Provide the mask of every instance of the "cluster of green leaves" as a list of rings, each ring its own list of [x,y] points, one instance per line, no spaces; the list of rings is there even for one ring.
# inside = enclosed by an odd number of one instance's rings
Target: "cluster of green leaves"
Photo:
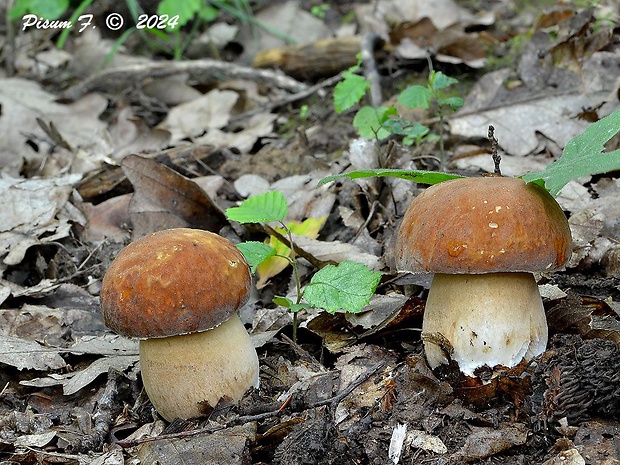
[[[405,119],[400,116],[395,106],[383,106],[375,107],[364,105],[356,113],[353,122],[361,138],[383,140],[392,135],[399,135],[403,137],[402,142],[406,146],[418,143],[425,137],[434,137],[428,127],[418,122],[412,122]],[[463,105],[463,98],[452,95],[448,89],[459,81],[437,71],[431,70],[426,86],[418,85],[413,85],[405,89],[398,97],[398,103],[409,109],[419,108],[428,109],[433,106],[441,120],[447,109],[455,110]],[[344,72],[342,81],[338,83],[334,90],[334,106],[337,113],[347,110],[360,103],[362,99],[370,88],[370,84],[366,78],[358,74],[362,61],[358,55],[358,63]]]
[[[570,140],[566,145],[560,158],[547,166],[543,170],[527,173],[521,176],[524,181],[536,183],[546,188],[553,196],[557,196],[563,187],[571,181],[586,176],[607,173],[613,171],[620,170],[620,149],[612,151],[605,152],[605,145],[609,140],[620,132],[620,109],[596,122],[589,125],[583,133]],[[396,177],[410,180],[418,183],[430,185],[462,176],[441,172],[414,170],[379,169],[375,170],[359,170],[327,177],[321,180],[320,185],[345,177],[352,179],[377,176],[386,177]]]
[[[320,308],[332,313],[342,310],[355,313],[360,312],[364,306],[368,304],[381,278],[381,274],[370,270],[364,264],[353,261],[344,261],[336,265],[328,265],[314,273],[308,284],[302,289],[297,267],[296,253],[281,257],[289,261],[293,268],[297,289],[297,297],[295,301],[283,296],[275,296],[274,303],[285,307],[294,314],[294,335],[296,328],[296,314],[301,310],[312,308]],[[226,213],[229,220],[244,223],[280,223],[289,240],[293,245],[292,233],[284,222],[288,212],[287,202],[283,194],[277,191],[271,191],[264,194],[249,197],[237,207],[227,208]],[[255,241],[248,241],[237,245],[245,257],[253,273],[256,271],[257,267],[267,259],[277,254],[276,248],[266,243]]]

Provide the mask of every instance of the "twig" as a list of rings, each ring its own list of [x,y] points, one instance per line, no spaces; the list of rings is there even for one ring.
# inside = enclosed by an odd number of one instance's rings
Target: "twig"
[[[310,404],[310,408],[314,408],[326,405],[336,406],[339,403],[353,391],[378,371],[386,364],[382,361],[377,363],[365,372],[360,375],[338,394],[328,399],[321,400]]]
[[[291,241],[283,235],[268,225],[266,223],[263,227],[264,231],[269,235],[273,236],[285,245],[290,248],[294,248],[295,253],[299,256],[307,260],[311,265],[317,269],[320,269],[329,264],[336,264],[331,261],[324,261],[317,258],[308,252],[304,250],[294,243],[291,246]]]
[[[204,427],[199,429],[170,434],[163,434],[156,437],[146,438],[135,440],[120,440],[115,443],[123,448],[135,447],[141,444],[163,440],[185,438],[213,432],[219,431],[231,426],[278,417],[284,414],[287,410],[280,407],[278,409],[252,415],[239,416],[228,421],[221,425]],[[384,366],[385,362],[381,361],[374,365],[359,376],[345,388],[337,394],[327,399],[322,400],[309,404],[299,411],[304,411],[326,405],[335,406],[351,393],[355,389],[372,376]],[[285,403],[289,403],[290,399],[286,398]]]
[[[0,393],[0,398],[4,396],[5,393],[9,386],[10,382],[7,382],[6,384]]]
[[[491,143],[491,152],[494,163],[494,174],[501,177],[501,172],[500,167],[501,157],[498,152],[498,140],[495,138],[494,133],[495,129],[493,125],[489,125],[488,132],[488,138]]]
[[[333,86],[342,80],[342,73],[341,73],[324,80],[312,86],[288,96],[270,102],[257,108],[245,112],[230,118],[230,123],[234,123],[261,113],[274,110],[275,109],[304,99],[310,96],[324,88]]]
[[[96,411],[92,417],[93,423],[93,431],[80,439],[79,444],[73,446],[75,452],[79,452],[98,451],[102,449],[104,442],[117,415],[122,407],[118,401],[119,393],[119,385],[124,375],[112,367],[108,372],[108,378],[105,389],[101,397],[97,403]]]
[[[308,89],[306,85],[280,72],[267,69],[257,69],[232,63],[206,59],[177,62],[151,62],[144,64],[129,65],[105,70],[66,90],[62,94],[62,98],[74,100],[89,92],[96,91],[111,91],[129,87],[133,84],[147,78],[162,78],[187,73],[189,80],[203,83],[211,81],[219,81],[227,79],[245,79],[265,83],[290,92],[300,92]]]

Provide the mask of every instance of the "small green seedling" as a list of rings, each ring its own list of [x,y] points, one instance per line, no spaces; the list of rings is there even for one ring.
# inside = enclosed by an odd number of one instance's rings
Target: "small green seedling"
[[[293,274],[297,290],[297,297],[294,301],[284,296],[275,296],[273,302],[286,308],[293,314],[293,340],[296,340],[297,326],[297,315],[299,311],[311,308],[322,308],[331,314],[341,310],[354,313],[360,312],[364,306],[368,304],[381,278],[381,273],[371,271],[366,265],[353,261],[343,261],[336,266],[328,265],[314,273],[309,283],[302,289],[297,262],[297,255],[294,247],[290,247],[290,255],[279,255],[275,248],[263,242],[250,241],[241,243],[238,247],[244,255],[253,273],[261,263],[273,256],[279,256],[289,261],[293,269]],[[279,223],[284,230],[290,244],[294,244],[291,230],[284,222],[288,212],[288,207],[284,195],[277,191],[271,191],[264,194],[248,197],[240,206],[226,209],[226,214],[229,220],[244,223]]]
[[[543,170],[527,173],[521,176],[526,182],[534,182],[544,187],[555,197],[559,194],[563,187],[572,180],[591,175],[607,173],[613,171],[620,170],[620,149],[609,152],[604,152],[605,144],[613,137],[620,132],[620,109],[598,121],[589,125],[583,133],[570,140],[566,145],[560,158],[547,166]],[[352,179],[368,177],[394,177],[411,180],[418,183],[430,185],[456,178],[461,176],[445,173],[429,171],[412,170],[378,169],[376,170],[359,170],[327,177],[320,181],[319,185],[345,177]]]
[[[366,139],[375,139],[381,141],[392,135],[402,136],[402,143],[406,146],[420,143],[424,138],[429,139],[436,136],[431,134],[429,128],[421,123],[408,121],[400,116],[395,106],[383,106],[375,107],[364,105],[356,113],[353,122],[360,136]],[[444,138],[443,130],[445,115],[448,109],[453,111],[463,105],[463,99],[457,96],[453,96],[448,89],[459,81],[442,73],[431,70],[426,86],[414,85],[407,88],[398,96],[398,102],[407,108],[412,109],[416,108],[427,109],[434,107],[439,119],[440,168],[444,170],[445,160],[443,144]],[[358,63],[344,72],[342,81],[337,84],[334,90],[334,107],[338,114],[360,103],[370,87],[369,81],[357,73],[361,66],[361,58],[358,54]]]
[[[327,11],[329,11],[331,7],[329,4],[325,3],[322,4],[311,6],[311,14],[315,16],[320,19],[324,19],[326,15]]]

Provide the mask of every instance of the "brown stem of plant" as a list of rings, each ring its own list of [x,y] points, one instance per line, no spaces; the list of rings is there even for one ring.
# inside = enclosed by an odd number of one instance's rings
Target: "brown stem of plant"
[[[502,176],[500,168],[501,157],[498,153],[498,141],[495,137],[494,132],[495,130],[493,125],[489,125],[488,132],[488,138],[491,143],[491,153],[494,163],[494,174],[498,176]]]
[[[268,225],[266,223],[263,227],[264,231],[269,235],[273,236],[292,250],[294,250],[295,254],[307,260],[311,265],[317,269],[320,269],[329,264],[336,264],[331,261],[325,261],[318,259],[298,246],[293,242],[291,242],[288,238],[277,231]]]

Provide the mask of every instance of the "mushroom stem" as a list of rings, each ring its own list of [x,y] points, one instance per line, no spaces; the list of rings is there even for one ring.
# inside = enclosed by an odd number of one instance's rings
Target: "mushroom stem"
[[[457,362],[462,373],[473,377],[476,369],[485,365],[492,367],[500,365],[510,368],[524,360],[528,360],[544,352],[548,337],[546,318],[536,281],[531,273],[496,273],[472,275],[468,274],[452,275],[437,273],[433,279],[426,305],[422,331],[427,359],[431,368],[448,363],[444,345],[453,350],[449,357]]]
[[[237,314],[233,314],[227,321],[212,329],[197,333],[160,338],[140,340],[140,359],[143,384],[154,407],[168,421],[178,418],[193,418],[205,413],[209,406],[215,407],[222,397],[229,396],[233,402],[239,401],[250,387],[258,387],[259,379],[259,367],[257,355],[250,338]]]

